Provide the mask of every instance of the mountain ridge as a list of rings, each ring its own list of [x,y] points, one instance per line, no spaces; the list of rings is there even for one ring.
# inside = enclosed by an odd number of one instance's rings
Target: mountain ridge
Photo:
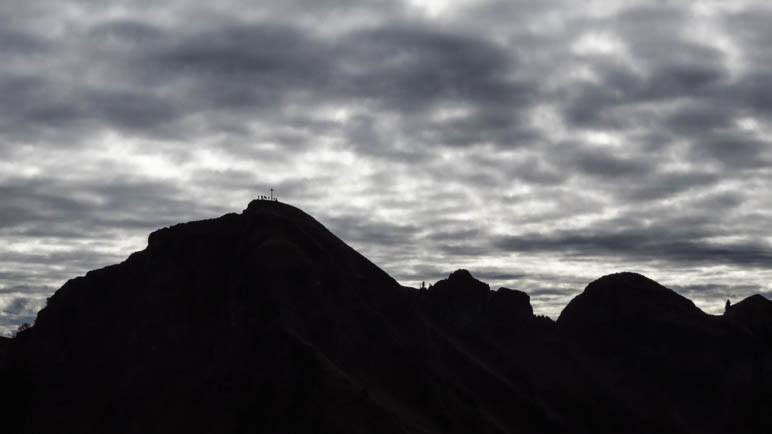
[[[705,314],[689,300],[637,273],[618,273],[595,280],[567,306],[556,321],[534,316],[528,294],[505,288],[494,291],[466,270],[458,270],[424,290],[404,287],[302,210],[280,202],[255,200],[241,213],[171,226],[150,233],[147,247],[121,262],[70,280],[54,294],[31,328],[0,344],[0,381],[6,391],[0,417],[10,433],[88,432],[374,432],[379,433],[488,432],[591,433],[768,432],[772,419],[759,410],[772,403],[768,393],[772,370],[772,342],[767,304],[753,297],[734,305],[724,317]]]

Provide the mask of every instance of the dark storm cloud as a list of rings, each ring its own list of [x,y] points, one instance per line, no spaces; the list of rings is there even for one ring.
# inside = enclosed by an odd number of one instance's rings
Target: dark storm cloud
[[[461,145],[484,142],[513,146],[534,135],[519,118],[537,96],[538,82],[517,80],[517,61],[511,51],[478,35],[448,31],[407,20],[380,27],[359,29],[332,36],[317,34],[293,23],[269,20],[247,23],[225,20],[210,28],[175,29],[132,20],[118,20],[98,23],[54,47],[72,59],[59,70],[41,72],[32,67],[0,76],[0,87],[21,103],[0,113],[4,133],[15,138],[38,134],[38,128],[52,129],[70,139],[104,129],[115,129],[133,134],[186,137],[192,130],[197,134],[216,134],[223,126],[217,119],[223,114],[245,122],[250,116],[262,116],[266,122],[286,122],[286,110],[301,103],[315,108],[325,104],[355,104],[397,115],[406,124],[410,138],[424,144]],[[428,111],[447,106],[467,109],[465,117],[449,121],[431,120]],[[80,77],[97,75],[111,81],[90,83]]]
[[[330,79],[333,58],[329,55],[329,46],[291,26],[271,23],[258,23],[251,25],[234,25],[175,38],[169,35],[159,48],[150,47],[139,67],[150,69],[142,72],[153,75],[156,82],[165,84],[177,82],[193,91],[195,97],[202,98],[193,102],[211,107],[257,107],[261,104],[280,104],[295,93],[325,85]]]
[[[386,222],[378,222],[368,221],[361,216],[351,217],[346,216],[327,219],[326,223],[332,232],[336,234],[343,239],[355,243],[364,243],[381,246],[388,246],[393,245],[402,246],[409,245],[413,235],[420,229],[415,226],[408,224],[403,225]]]
[[[585,57],[581,59],[600,79],[591,83],[577,83],[568,90],[568,101],[564,108],[567,119],[577,126],[622,131],[642,126],[668,131],[670,142],[689,142],[690,157],[708,164],[719,163],[729,168],[743,169],[769,166],[769,142],[737,127],[740,117],[768,112],[769,74],[760,74],[754,62],[741,76],[732,77],[728,64],[727,53],[705,41],[696,42],[687,30],[693,18],[685,7],[661,7],[627,8],[604,27],[614,31],[624,45],[630,58],[628,63],[602,58]],[[756,39],[746,37],[743,54],[765,51]]]
[[[653,162],[644,160],[640,158],[632,158],[614,155],[611,152],[599,149],[595,150],[583,149],[581,145],[566,144],[560,147],[566,149],[565,156],[557,157],[566,159],[566,165],[571,169],[591,176],[610,179],[619,178],[633,178],[645,176],[654,170],[654,166]]]
[[[767,168],[772,162],[772,153],[770,153],[770,144],[767,140],[751,137],[747,134],[734,132],[718,133],[706,138],[698,143],[694,144],[693,154],[718,161],[732,168]]]
[[[753,4],[747,7],[723,16],[723,20],[726,27],[731,29],[731,38],[739,45],[743,47],[743,54],[755,72],[767,65],[772,59],[772,49],[769,45],[769,41],[772,36],[772,30],[769,25],[772,20],[772,9],[767,5]]]
[[[589,61],[594,73],[600,77],[599,83],[584,83],[568,89],[568,101],[565,107],[566,118],[578,126],[605,129],[628,128],[649,120],[650,114],[633,111],[637,106],[654,103],[676,102],[681,98],[710,98],[712,93],[721,93],[722,80],[727,80],[727,74],[719,64],[688,63],[681,59],[645,59],[636,58],[643,68],[648,68],[645,72],[636,71],[633,67],[600,61]],[[698,59],[702,56],[719,56],[719,52],[689,55]],[[698,51],[702,46],[672,47],[678,49]]]
[[[695,169],[688,171],[680,171],[676,172],[668,171],[651,173],[648,177],[641,179],[645,182],[640,182],[633,185],[628,185],[623,188],[622,192],[627,200],[644,202],[656,199],[661,199],[673,196],[678,194],[696,190],[703,190],[716,184],[722,178],[719,174],[712,172],[708,172]]]
[[[465,228],[461,227],[454,230],[436,230],[426,237],[427,240],[440,241],[475,241],[485,234],[478,228]]]
[[[208,214],[192,197],[184,198],[182,191],[167,183],[117,178],[107,178],[99,182],[68,182],[55,178],[36,178],[32,179],[11,179],[0,182],[0,196],[5,201],[0,211],[0,234],[7,236],[76,238],[87,238],[101,234],[140,229],[146,230],[175,223],[181,215],[204,217]],[[218,212],[210,208],[209,214]]]
[[[534,83],[519,83],[511,77],[515,59],[501,47],[479,37],[426,29],[413,23],[404,23],[382,28],[356,31],[331,38],[315,37],[290,26],[260,23],[244,27],[220,28],[204,34],[194,34],[154,53],[143,65],[152,64],[152,75],[165,77],[192,91],[189,108],[217,110],[281,112],[283,105],[326,102],[362,104],[376,110],[387,110],[378,117],[393,114],[407,126],[410,139],[424,144],[463,145],[482,142],[512,145],[527,132],[514,121],[519,107],[527,106],[534,93]],[[368,117],[358,117],[347,128],[361,151],[378,154],[390,150],[377,137],[378,122]],[[427,111],[446,105],[468,108],[469,113],[461,119],[438,121],[425,118]]]
[[[50,294],[50,291],[55,288],[37,288],[37,289],[24,286],[12,286],[10,287],[4,287],[0,288],[0,294],[4,295],[11,294],[22,294],[31,293]]]
[[[566,293],[566,289],[554,288],[536,288],[528,291],[530,296],[537,297],[564,297]]]
[[[31,55],[48,53],[51,46],[49,42],[32,34],[23,31],[13,29],[12,27],[5,27],[0,30],[0,40],[4,41],[0,47],[0,51],[4,56],[23,55]]]
[[[738,302],[744,298],[744,294],[754,294],[762,292],[763,288],[757,285],[731,285],[709,284],[703,285],[677,285],[670,287],[688,298],[707,297],[711,297],[721,299],[730,299],[735,302]],[[738,294],[742,294],[741,298],[737,298]]]
[[[516,63],[514,58],[507,51],[491,42],[476,36],[427,29],[407,24],[352,34],[337,45],[342,50],[344,67],[351,70],[349,77],[356,86],[349,89],[356,98],[373,98],[382,102],[386,107],[409,113],[419,111],[439,102],[460,102],[472,104],[476,108],[481,108],[477,104],[491,105],[511,104],[523,100],[532,92],[526,84],[513,81],[511,76]]]
[[[484,245],[476,242],[474,243],[439,243],[434,245],[434,249],[445,256],[452,257],[468,257],[488,254],[491,251]]]
[[[495,241],[495,246],[502,250],[529,253],[540,253],[547,252],[573,256],[599,257],[628,262],[649,262],[675,265],[679,264],[728,265],[755,268],[772,268],[772,246],[767,243],[754,240],[748,240],[741,242],[715,242],[708,239],[714,233],[673,226],[668,227],[654,226],[639,226],[634,228],[603,230],[599,228],[586,231],[555,231],[549,234],[540,233],[506,237]]]
[[[664,120],[664,124],[668,131],[679,134],[701,136],[707,132],[731,128],[734,126],[733,121],[738,115],[736,107],[717,105],[709,99],[691,101],[690,104],[683,106],[677,111],[673,113]]]
[[[42,271],[44,271],[43,267],[63,267],[75,270],[83,270],[98,264],[104,263],[108,260],[123,260],[119,255],[109,258],[105,258],[106,254],[103,252],[77,252],[74,255],[72,251],[65,251],[61,252],[48,252],[6,253],[4,256],[4,262],[17,265],[34,263],[40,266]],[[23,275],[17,274],[17,278]],[[6,274],[5,278],[11,277]]]

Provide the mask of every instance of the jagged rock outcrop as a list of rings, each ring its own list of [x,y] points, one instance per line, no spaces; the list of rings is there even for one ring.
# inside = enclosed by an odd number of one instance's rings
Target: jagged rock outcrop
[[[430,305],[437,311],[442,313],[444,319],[452,323],[459,328],[482,327],[486,323],[488,306],[490,298],[490,289],[488,285],[474,278],[468,270],[460,269],[450,274],[448,278],[437,282],[428,290],[428,295],[431,301]]]
[[[769,432],[770,355],[768,305],[755,299],[736,304],[724,317],[707,316],[686,299],[643,276],[626,273],[600,278],[570,303],[557,322],[534,316],[527,293],[505,288],[494,291],[466,270],[457,270],[425,292],[402,286],[308,215],[289,205],[271,201],[253,201],[243,213],[169,227],[150,234],[147,247],[122,263],[91,272],[66,283],[39,314],[35,325],[11,340],[0,340],[0,424],[8,433],[168,433],[592,433]]]
[[[474,278],[468,270],[460,269],[451,273],[448,278],[437,282],[427,291],[430,309],[443,314],[443,319],[462,329],[472,328],[481,329],[488,327],[515,325],[522,327],[533,320],[533,310],[530,304],[530,297],[524,292],[506,288],[500,288],[496,291],[491,291],[489,285]]]
[[[522,291],[510,289],[505,287],[501,287],[491,296],[494,300],[493,304],[499,311],[495,313],[508,316],[513,315],[523,318],[529,318],[533,316],[533,309],[530,303],[530,296],[526,293]]]

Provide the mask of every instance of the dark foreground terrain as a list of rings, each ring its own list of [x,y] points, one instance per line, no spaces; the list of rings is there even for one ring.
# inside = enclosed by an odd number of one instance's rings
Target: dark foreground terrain
[[[300,210],[274,201],[253,201],[243,213],[173,226],[150,234],[148,247],[120,263],[69,281],[53,295],[33,326],[13,339],[0,339],[0,433],[19,433],[465,433],[772,433],[772,302],[757,295],[734,305],[723,317],[706,315],[687,299],[639,274],[623,273],[602,277],[592,283],[564,309],[557,321],[534,316],[526,293],[502,288],[495,292],[462,269],[424,291],[404,287]]]

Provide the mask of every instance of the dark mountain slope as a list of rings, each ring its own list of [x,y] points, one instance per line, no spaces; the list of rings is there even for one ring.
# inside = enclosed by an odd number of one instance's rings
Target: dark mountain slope
[[[13,395],[18,397],[6,420],[14,420],[17,432],[41,433],[52,432],[228,432],[562,432],[570,425],[589,433],[580,406],[570,412],[559,412],[551,407],[571,408],[565,394],[550,395],[567,380],[566,389],[575,389],[576,379],[556,368],[535,381],[527,370],[549,365],[552,355],[540,349],[538,331],[524,331],[532,318],[516,311],[509,330],[524,329],[520,344],[515,335],[501,334],[498,340],[484,335],[485,327],[467,330],[454,322],[455,309],[434,299],[435,290],[426,294],[403,287],[300,210],[277,202],[254,201],[243,214],[178,225],[152,233],[147,248],[123,262],[69,281],[52,297],[33,327],[14,340],[6,378],[14,378]],[[443,295],[458,300],[473,284],[488,305],[502,296],[490,297],[487,286],[468,277]],[[506,323],[506,302],[498,309],[499,321]],[[551,387],[539,389],[542,380]],[[519,355],[533,349],[535,355]]]
[[[395,281],[298,209],[276,202],[254,201],[243,214],[174,226],[151,234],[147,249],[131,256],[127,261],[70,281],[53,296],[31,330],[17,342],[15,368],[29,383],[29,400],[20,413],[24,432],[239,432],[254,426],[265,431],[304,432],[318,425],[334,432],[393,432],[397,429],[380,408],[361,397],[361,382],[329,359],[347,347],[361,347],[371,333],[385,340],[384,349],[399,341],[399,336],[379,316],[391,316],[407,294]],[[351,415],[361,418],[367,425],[347,427]],[[326,355],[317,345],[330,346]]]
[[[724,316],[730,323],[745,330],[761,340],[768,343],[772,342],[772,302],[759,294],[749,297],[730,307]]]
[[[5,432],[16,433],[317,433],[579,433],[726,432],[725,427],[739,427],[745,432],[766,432],[760,410],[768,401],[761,388],[768,384],[769,341],[744,322],[705,315],[685,299],[641,276],[625,274],[599,279],[567,307],[557,323],[533,315],[527,294],[504,288],[494,291],[462,269],[424,291],[403,287],[300,210],[274,201],[253,201],[243,213],[175,226],[151,233],[147,248],[123,262],[66,282],[39,314],[35,325],[9,341],[0,341],[0,380],[4,393],[0,416]],[[748,314],[738,302],[736,316],[764,325],[764,314]]]
[[[617,273],[594,281],[564,309],[557,322],[562,336],[575,348],[593,361],[594,366],[607,372],[616,389],[627,390],[628,404],[636,408],[647,408],[653,417],[667,421],[675,432],[758,432],[771,424],[769,417],[749,416],[743,412],[758,404],[758,398],[751,390],[772,386],[761,370],[753,375],[754,381],[763,382],[755,385],[737,377],[738,372],[763,368],[765,372],[772,372],[769,341],[764,342],[749,335],[724,318],[707,315],[698,309],[692,302],[646,277],[632,273]],[[772,316],[768,316],[759,323],[772,324]],[[743,316],[743,307],[738,304],[737,317]]]
[[[11,339],[4,337],[0,337],[0,367],[4,366],[8,351],[8,347],[9,348],[11,343]]]

